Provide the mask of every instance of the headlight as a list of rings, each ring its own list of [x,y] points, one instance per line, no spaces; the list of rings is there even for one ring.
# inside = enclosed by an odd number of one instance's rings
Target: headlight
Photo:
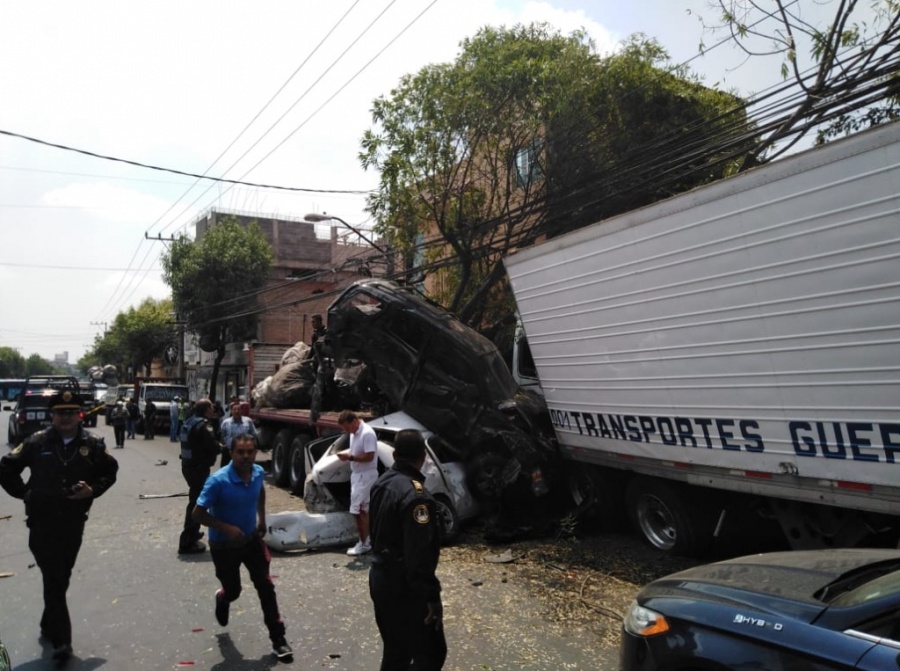
[[[638,636],[651,636],[663,633],[669,630],[669,625],[664,616],[648,608],[639,605],[637,601],[632,601],[624,620],[624,628],[628,633]]]

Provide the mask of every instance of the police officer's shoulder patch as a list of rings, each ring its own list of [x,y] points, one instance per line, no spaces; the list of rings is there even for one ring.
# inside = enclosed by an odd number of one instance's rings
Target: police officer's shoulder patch
[[[430,521],[430,513],[427,505],[423,504],[419,504],[414,507],[412,512],[414,521],[419,524],[428,524]]]

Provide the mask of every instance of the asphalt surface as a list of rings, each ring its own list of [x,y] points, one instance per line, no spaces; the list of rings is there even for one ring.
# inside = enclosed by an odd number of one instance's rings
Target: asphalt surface
[[[109,670],[208,669],[220,671],[250,671],[282,665],[273,657],[255,591],[244,573],[244,593],[232,606],[229,626],[220,628],[213,616],[213,595],[218,586],[209,554],[180,557],[175,553],[187,498],[182,497],[143,499],[139,496],[186,493],[178,458],[178,445],[159,435],[154,441],[128,440],[124,450],[110,450],[120,463],[118,483],[94,504],[69,592],[75,655],[65,667],[74,671]],[[502,568],[489,565],[476,570],[456,571],[446,565],[439,573],[443,583],[449,653],[445,669],[493,671],[583,669],[605,671],[617,668],[614,650],[599,650],[590,632],[546,626],[526,586],[500,579]],[[381,645],[368,596],[366,559],[351,559],[340,549],[273,555],[272,569],[288,639],[294,650],[293,668],[357,671],[379,668]],[[0,491],[0,573],[14,574],[0,579],[0,637],[9,649],[16,671],[33,671],[56,668],[49,648],[37,637],[41,608],[41,576],[28,549],[23,504]],[[112,429],[101,424],[95,431],[113,445]],[[2,412],[0,420],[4,429],[10,413]]]

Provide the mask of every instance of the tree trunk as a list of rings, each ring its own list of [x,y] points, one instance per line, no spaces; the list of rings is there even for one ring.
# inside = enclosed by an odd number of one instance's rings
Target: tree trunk
[[[209,399],[215,403],[216,397],[216,393],[217,383],[220,365],[226,354],[225,343],[224,338],[222,338],[217,349],[210,380]]]

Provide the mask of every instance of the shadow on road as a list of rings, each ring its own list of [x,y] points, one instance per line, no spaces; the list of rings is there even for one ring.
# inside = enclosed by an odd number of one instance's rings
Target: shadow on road
[[[223,658],[222,661],[212,666],[210,671],[257,671],[270,669],[278,665],[278,660],[272,654],[258,659],[246,659],[243,655],[235,646],[229,633],[216,634],[218,646]]]

